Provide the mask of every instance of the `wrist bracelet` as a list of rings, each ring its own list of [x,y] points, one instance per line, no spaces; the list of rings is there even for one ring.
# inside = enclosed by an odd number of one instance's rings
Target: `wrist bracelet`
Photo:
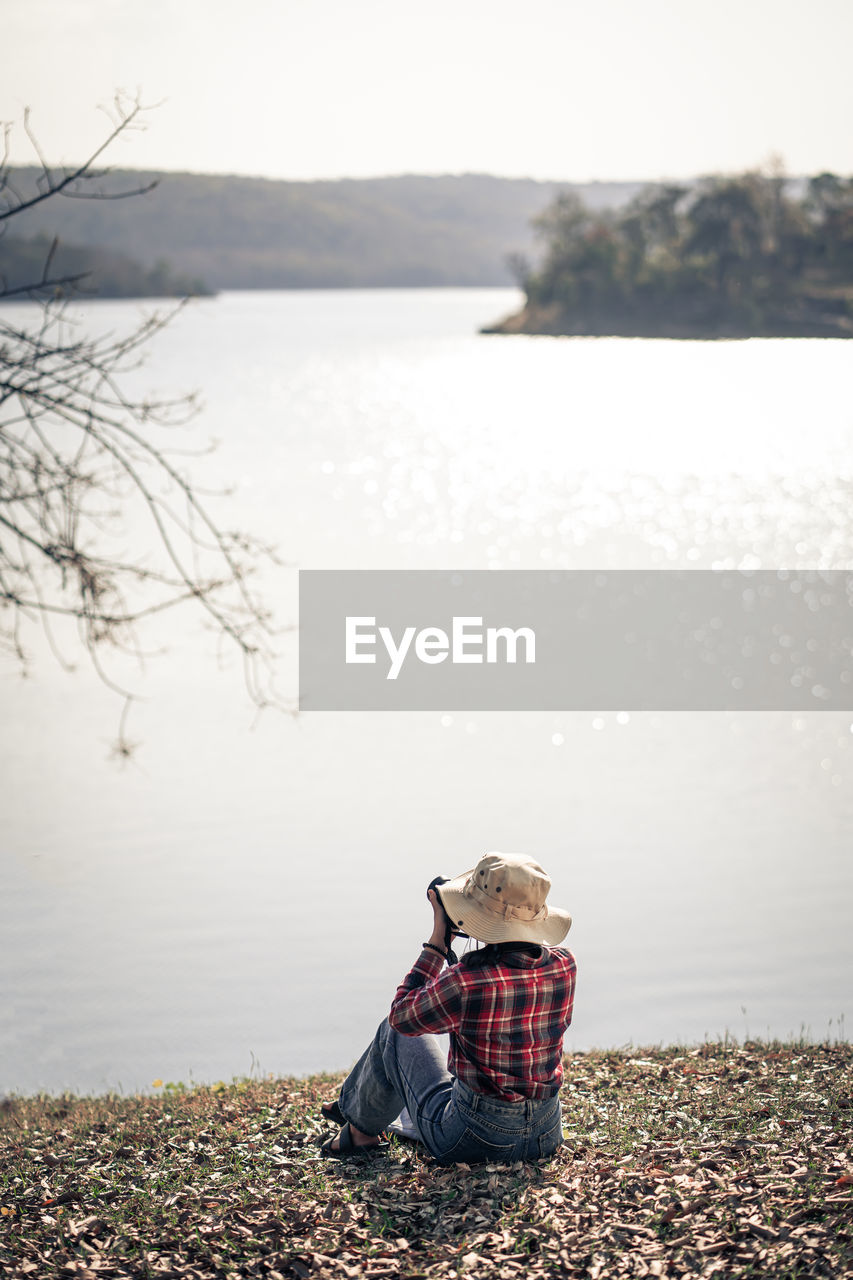
[[[446,960],[448,954],[436,945],[429,942],[424,942],[421,946],[425,949],[429,949],[440,955]]]

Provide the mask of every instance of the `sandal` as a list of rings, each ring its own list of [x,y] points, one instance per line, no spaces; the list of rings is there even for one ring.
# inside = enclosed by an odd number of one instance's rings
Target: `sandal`
[[[347,1123],[346,1118],[341,1110],[337,1099],[329,1103],[322,1103],[320,1107],[321,1113],[324,1118],[339,1124],[343,1124]]]
[[[338,1134],[328,1139],[320,1148],[322,1156],[344,1160],[362,1156],[368,1156],[378,1152],[385,1153],[388,1149],[389,1143],[385,1141],[379,1141],[365,1145],[356,1145],[353,1140],[349,1122],[346,1122]],[[339,1145],[336,1149],[331,1145],[337,1137]]]

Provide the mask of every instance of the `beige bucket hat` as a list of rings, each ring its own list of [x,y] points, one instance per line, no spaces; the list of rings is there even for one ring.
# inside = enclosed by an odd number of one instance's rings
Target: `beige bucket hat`
[[[489,852],[481,857],[475,868],[438,886],[438,893],[452,924],[472,937],[485,943],[519,940],[555,946],[561,942],[570,929],[572,918],[568,912],[545,905],[551,885],[550,878],[536,861],[524,855]]]

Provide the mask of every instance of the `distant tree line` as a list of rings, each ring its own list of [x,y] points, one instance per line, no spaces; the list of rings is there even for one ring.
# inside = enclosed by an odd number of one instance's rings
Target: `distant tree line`
[[[682,336],[821,335],[853,336],[853,181],[827,172],[810,179],[796,197],[782,174],[750,172],[738,176],[709,178],[692,185],[649,185],[622,209],[592,211],[574,194],[561,194],[535,222],[545,253],[538,267],[516,259],[515,270],[528,299],[525,309],[495,331]]]
[[[144,267],[125,254],[113,250],[54,242],[47,233],[28,237],[0,237],[0,298],[58,295],[106,298],[129,297],[174,297],[210,295],[211,291],[202,280],[174,270],[166,260],[160,259],[152,267]],[[63,285],[42,284],[45,263],[50,261],[50,277],[62,279]]]
[[[149,271],[165,259],[183,276],[205,281],[211,289],[512,285],[505,255],[513,246],[530,253],[534,245],[531,222],[563,188],[556,184],[476,175],[399,177],[308,182],[295,182],[234,176],[118,170],[111,170],[100,184],[105,194],[133,186],[143,191],[137,200],[64,201],[34,206],[18,224],[16,234],[58,236],[61,245],[89,246],[130,258]],[[641,189],[638,183],[598,184],[578,188],[590,205],[624,203]],[[32,167],[16,171],[16,182],[24,200],[37,191],[41,171]]]

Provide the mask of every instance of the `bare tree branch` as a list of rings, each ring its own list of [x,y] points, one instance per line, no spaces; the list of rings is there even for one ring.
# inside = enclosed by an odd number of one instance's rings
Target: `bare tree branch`
[[[42,300],[36,322],[15,324],[11,314],[0,315],[0,641],[23,667],[28,663],[21,628],[39,618],[58,661],[70,666],[51,628],[50,618],[77,620],[81,644],[100,679],[123,699],[116,753],[126,759],[133,748],[126,733],[129,710],[135,695],[112,676],[101,655],[106,645],[142,657],[139,624],[177,607],[195,604],[242,657],[247,691],[258,708],[282,704],[273,685],[274,631],[269,613],[249,583],[263,559],[275,561],[274,550],[249,535],[228,531],[218,523],[199,489],[176,463],[189,451],[172,446],[170,436],[192,418],[197,407],[193,396],[136,398],[122,388],[127,374],[138,368],[146,345],[166,327],[178,308],[148,315],[129,333],[92,336],[71,318],[66,298],[53,296],[76,286],[83,277],[50,274],[58,241],[52,240],[40,278],[0,297],[27,294]],[[24,128],[41,165],[38,194],[21,197],[8,167],[8,134],[0,172],[0,221],[6,223],[52,197],[117,198],[91,186],[108,172],[93,166],[121,133],[140,126],[141,103],[118,97],[109,135],[82,164],[59,173],[50,166],[24,114]],[[137,546],[135,554],[115,553],[116,537]],[[122,197],[150,190],[154,183],[121,193]]]
[[[6,209],[0,208],[0,222],[16,216],[57,195],[80,198],[123,199],[147,193],[159,185],[156,179],[146,185],[114,193],[75,191],[73,184],[90,182],[103,178],[110,171],[94,169],[95,162],[119,136],[140,123],[140,119],[145,110],[138,98],[131,100],[122,95],[117,95],[115,101],[115,115],[111,132],[84,162],[59,176],[54,173],[44,156],[30,124],[30,110],[26,109],[24,115],[24,129],[43,169],[39,181],[42,189],[35,195],[26,199],[20,196],[6,174],[6,154],[3,168],[0,172],[0,195],[13,198]]]

